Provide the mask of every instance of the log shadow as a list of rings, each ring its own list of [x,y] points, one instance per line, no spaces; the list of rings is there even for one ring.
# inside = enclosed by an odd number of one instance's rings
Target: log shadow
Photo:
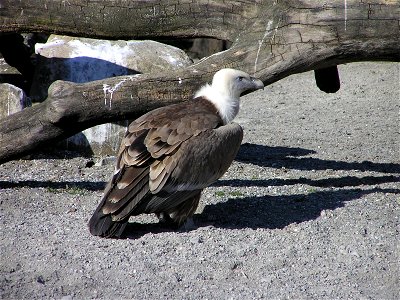
[[[25,187],[34,188],[47,188],[50,190],[60,190],[77,189],[91,191],[100,191],[104,190],[106,183],[102,181],[79,181],[81,182],[73,181],[63,181],[59,182],[47,181],[41,181],[29,180],[13,182],[7,181],[0,181],[0,190],[2,189],[21,188]]]
[[[330,187],[340,187],[370,185],[375,185],[379,184],[396,182],[400,182],[400,176],[388,175],[382,176],[363,176],[365,177],[348,176],[318,179],[311,179],[302,177],[294,179],[280,179],[282,178],[274,179],[261,180],[255,179],[256,180],[246,179],[223,179],[216,182],[211,186],[220,187],[226,186],[235,187],[242,187],[257,186],[261,187],[276,186],[283,186],[301,184],[317,187],[321,187],[325,188]]]
[[[38,63],[35,70],[34,81],[36,84],[31,86],[30,95],[33,102],[40,102],[48,97],[48,88],[55,80],[62,80],[77,83],[83,83],[119,76],[132,75],[141,74],[136,70],[130,69],[117,64],[102,59],[83,56],[68,58],[59,58],[55,57],[49,58],[38,55]]]
[[[25,79],[21,74],[0,74],[0,84],[5,83],[7,83],[17,87],[21,89],[27,94],[26,90],[27,91],[29,91],[30,86],[30,82]]]
[[[326,160],[310,157],[301,157],[316,153],[316,151],[302,148],[278,147],[273,147],[248,143],[244,143],[241,147],[235,160],[240,162],[252,164],[264,167],[293,169],[300,170],[325,170],[329,169],[334,170],[350,170],[369,171],[387,173],[400,173],[400,164],[392,163],[377,163],[368,161],[358,162],[350,162],[331,160]]]
[[[47,145],[34,149],[32,153],[22,159],[36,160],[45,159],[70,159],[74,158],[83,157],[88,159],[88,165],[94,165],[94,153],[91,147],[90,143],[85,135],[81,131],[68,138],[63,139]],[[70,138],[80,142],[78,143],[71,143]]]

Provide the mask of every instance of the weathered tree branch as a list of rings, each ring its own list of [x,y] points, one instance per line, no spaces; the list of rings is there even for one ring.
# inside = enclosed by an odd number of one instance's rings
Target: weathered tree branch
[[[21,1],[9,0],[0,1],[1,8],[2,24],[0,24],[0,32],[43,32],[90,37],[98,37],[114,39],[133,38],[199,37],[206,36],[229,40],[233,40],[240,28],[252,19],[257,17],[258,11],[261,7],[258,1],[245,0],[237,1],[214,1],[202,0],[198,1],[184,0],[176,0],[166,1],[160,0],[132,1],[110,0],[106,1],[80,0],[25,0]]]
[[[162,1],[134,1],[126,2],[114,1],[101,2],[83,1],[15,1],[1,1],[1,15],[4,20],[0,27],[1,32],[21,31],[42,31],[81,35],[109,37],[151,37],[160,38],[171,37],[206,36],[230,40],[234,43],[230,49],[210,56],[189,67],[174,73],[119,77],[82,84],[56,82],[50,87],[48,98],[41,104],[0,120],[0,163],[20,157],[38,147],[71,135],[94,125],[120,119],[135,117],[153,108],[187,99],[203,83],[210,80],[213,73],[222,67],[231,67],[244,70],[260,78],[267,85],[292,74],[355,61],[377,60],[400,61],[399,23],[398,16],[399,6],[396,1],[333,1],[329,4],[312,1],[239,1],[212,2],[170,1],[168,6]]]

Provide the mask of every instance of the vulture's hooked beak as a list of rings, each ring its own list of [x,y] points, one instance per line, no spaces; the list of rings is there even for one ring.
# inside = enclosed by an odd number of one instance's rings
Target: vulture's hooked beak
[[[252,84],[253,82],[254,90],[263,89],[264,87],[264,85],[262,81],[254,77],[250,77]]]

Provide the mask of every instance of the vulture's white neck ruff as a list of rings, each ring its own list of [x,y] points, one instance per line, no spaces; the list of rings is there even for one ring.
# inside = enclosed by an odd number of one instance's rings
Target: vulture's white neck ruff
[[[212,85],[207,84],[200,89],[200,90],[196,92],[195,97],[203,97],[215,105],[224,123],[225,124],[229,123],[235,118],[239,111],[240,105],[240,96],[236,96],[231,93],[229,89],[224,86],[221,90],[221,87],[214,87],[214,81]]]
[[[240,103],[240,96],[244,91],[260,89],[264,87],[264,84],[260,80],[255,78],[244,72],[238,70],[226,68],[227,69],[222,69],[215,73],[211,85],[208,84],[202,87],[195,95],[195,97],[203,97],[215,105],[224,123],[225,124],[229,123],[235,118],[239,111]]]

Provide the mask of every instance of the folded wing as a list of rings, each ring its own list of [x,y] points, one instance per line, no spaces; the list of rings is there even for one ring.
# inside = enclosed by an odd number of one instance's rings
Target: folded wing
[[[130,216],[145,213],[172,213],[183,210],[182,214],[186,214],[188,209],[192,213],[193,208],[183,203],[187,201],[198,201],[201,190],[215,181],[224,174],[235,157],[240,145],[243,135],[242,128],[236,124],[230,124],[222,126],[222,120],[206,101],[203,105],[188,103],[174,105],[154,110],[132,122],[122,142],[118,157],[116,170],[104,193],[104,197],[89,223],[92,234],[105,236],[109,236],[121,233]]]

